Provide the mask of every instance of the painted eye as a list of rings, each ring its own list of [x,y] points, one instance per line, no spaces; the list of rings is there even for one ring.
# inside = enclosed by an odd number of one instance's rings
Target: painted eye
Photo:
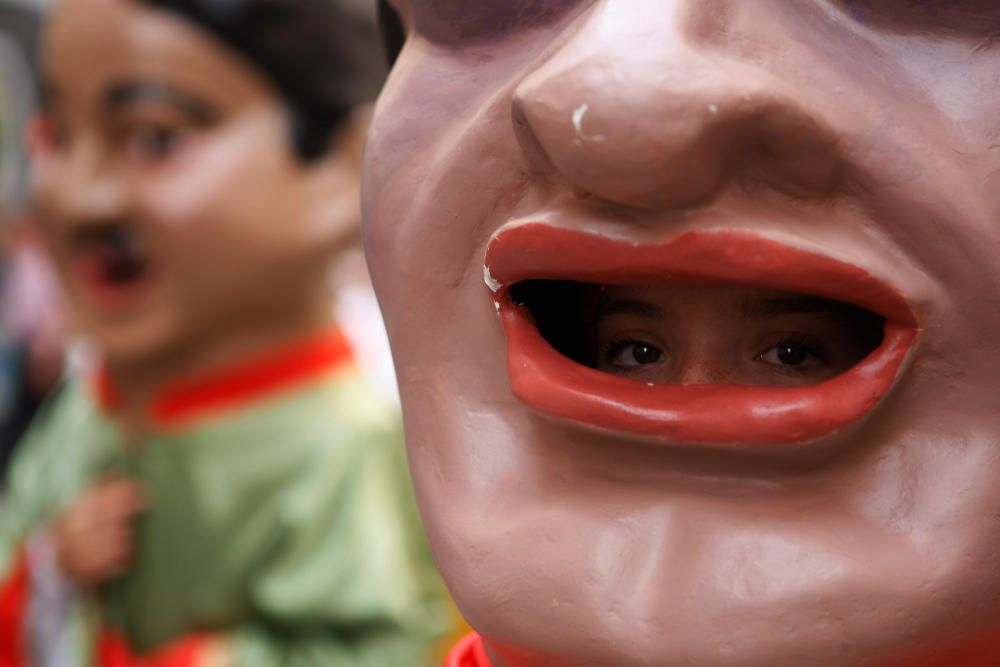
[[[813,346],[794,341],[783,341],[770,348],[758,357],[759,361],[775,366],[788,369],[796,369],[811,368],[822,365],[824,361]]]
[[[171,127],[152,125],[147,125],[136,128],[129,133],[127,141],[127,149],[130,157],[139,161],[148,162],[156,162],[164,160],[173,155],[182,145],[186,137],[186,132]]]
[[[617,368],[633,369],[660,363],[665,359],[665,353],[659,348],[652,344],[640,341],[626,341],[616,344],[609,350],[608,356],[612,364]]]

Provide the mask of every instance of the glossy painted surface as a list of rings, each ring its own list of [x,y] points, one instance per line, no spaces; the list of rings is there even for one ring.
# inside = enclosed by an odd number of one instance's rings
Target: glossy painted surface
[[[917,337],[915,317],[895,290],[858,268],[824,256],[795,249],[743,232],[688,233],[665,243],[642,245],[535,224],[522,224],[503,230],[492,240],[486,255],[486,268],[508,341],[508,369],[513,393],[534,409],[574,421],[626,434],[652,436],[672,443],[709,443],[760,446],[811,441],[848,428],[873,410],[891,387]],[[612,284],[719,284],[776,287],[855,303],[887,317],[884,340],[877,350],[850,370],[814,387],[771,387],[731,384],[651,385],[588,368],[561,355],[541,337],[527,310],[513,302],[507,285],[536,278],[563,279]]]
[[[993,557],[1000,548],[1000,413],[997,409],[1000,313],[1000,151],[999,8],[984,0],[949,3],[701,0],[584,0],[566,3],[445,1],[393,0],[411,33],[377,109],[365,175],[366,245],[394,350],[406,416],[411,462],[433,548],[460,606],[484,640],[495,667],[569,665],[573,667],[854,667],[874,665],[977,666],[1000,653],[1000,572]],[[753,236],[840,262],[831,274],[817,257],[813,288],[869,303],[888,317],[887,340],[912,349],[868,378],[872,401],[821,428],[759,435],[718,409],[723,437],[641,437],[643,416],[610,406],[600,385],[622,381],[532,350],[538,335],[509,307],[498,319],[489,284],[533,276],[610,272],[635,279],[644,255],[694,236],[720,233]],[[584,262],[578,245],[523,241],[496,267],[488,252],[507,230],[529,220],[599,240]],[[777,254],[772,264],[778,285],[791,289],[803,274],[799,256]],[[589,401],[561,411],[566,376],[575,371]],[[671,386],[612,400],[656,408]],[[693,269],[727,273],[726,249],[719,247]],[[529,273],[501,277],[504,262],[522,261],[536,250]],[[871,296],[889,285],[905,309]],[[517,369],[518,358],[545,362],[531,375]],[[500,32],[485,29],[496,10],[505,12]],[[777,439],[791,446],[743,447]],[[846,265],[872,277],[859,284]],[[814,413],[845,407],[833,400]]]

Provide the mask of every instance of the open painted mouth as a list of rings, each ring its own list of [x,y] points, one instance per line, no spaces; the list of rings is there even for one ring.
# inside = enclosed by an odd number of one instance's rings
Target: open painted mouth
[[[771,445],[810,441],[840,431],[870,414],[891,388],[917,338],[917,321],[909,305],[894,288],[853,265],[743,231],[690,232],[663,242],[642,244],[529,222],[501,230],[490,242],[484,268],[508,341],[508,367],[513,393],[530,407],[551,415],[598,428],[685,443]],[[639,294],[646,298],[676,299],[676,293],[702,302],[744,292],[767,294],[771,301],[799,304],[799,310],[822,311],[822,334],[837,348],[836,363],[820,359],[793,339],[776,339],[773,346],[748,360],[747,367],[768,377],[772,365],[782,373],[781,381],[736,380],[679,382],[667,372],[669,356],[652,345],[617,348],[611,354],[594,342],[594,304],[607,291],[618,295]],[[683,310],[674,312],[675,318],[686,318]]]
[[[73,231],[70,240],[71,255],[74,271],[83,288],[102,305],[110,307],[120,306],[148,281],[151,263],[148,254],[144,251],[138,232],[123,222],[81,227]]]

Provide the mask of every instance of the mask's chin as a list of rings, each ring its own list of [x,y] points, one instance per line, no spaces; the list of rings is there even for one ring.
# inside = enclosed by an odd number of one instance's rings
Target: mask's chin
[[[503,667],[657,667],[692,664],[702,667],[913,667],[965,667],[966,663],[930,660],[917,650],[911,663],[890,660],[897,655],[909,655],[919,637],[937,639],[941,608],[934,598],[948,599],[952,576],[969,576],[913,548],[903,536],[892,536],[847,511],[841,503],[850,501],[806,483],[798,493],[766,492],[738,499],[678,492],[668,486],[653,493],[576,476],[571,470],[549,480],[551,494],[526,482],[492,486],[488,505],[470,489],[452,495],[450,506],[441,504],[432,515],[447,535],[444,552],[438,554],[463,612],[506,660]],[[565,447],[567,441],[520,442],[527,449]],[[822,661],[801,663],[802,656],[818,656]]]

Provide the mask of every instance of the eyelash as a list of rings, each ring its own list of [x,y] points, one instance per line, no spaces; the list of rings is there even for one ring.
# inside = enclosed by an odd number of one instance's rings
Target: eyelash
[[[630,335],[621,335],[610,339],[602,345],[599,351],[600,359],[609,359],[613,357],[613,353],[616,353],[628,345],[646,345],[659,349],[666,356],[666,351],[661,346]]]
[[[781,345],[789,345],[804,349],[810,355],[816,358],[821,364],[825,365],[829,363],[825,346],[812,337],[804,334],[786,334],[767,343],[763,350],[752,358],[756,362],[767,363],[774,371],[790,375],[808,372],[811,366],[803,368],[793,365],[779,365],[765,362],[763,358],[772,350]]]
[[[650,344],[643,341],[632,335],[619,335],[611,338],[602,345],[600,350],[602,354],[606,354],[626,344],[632,344],[636,343],[643,344]]]
[[[805,349],[823,362],[827,362],[827,355],[824,346],[814,338],[810,336],[802,334],[787,334],[780,337],[769,344],[762,354],[779,345],[788,344],[794,345]]]
[[[823,345],[810,336],[799,334],[786,334],[771,342],[760,352],[753,359],[758,360],[774,348],[781,345],[790,345],[802,348],[823,363],[828,363],[828,356]],[[601,359],[610,359],[628,345],[647,345],[660,349],[665,356],[666,352],[660,346],[630,335],[624,335],[611,338],[600,347],[599,354]]]

